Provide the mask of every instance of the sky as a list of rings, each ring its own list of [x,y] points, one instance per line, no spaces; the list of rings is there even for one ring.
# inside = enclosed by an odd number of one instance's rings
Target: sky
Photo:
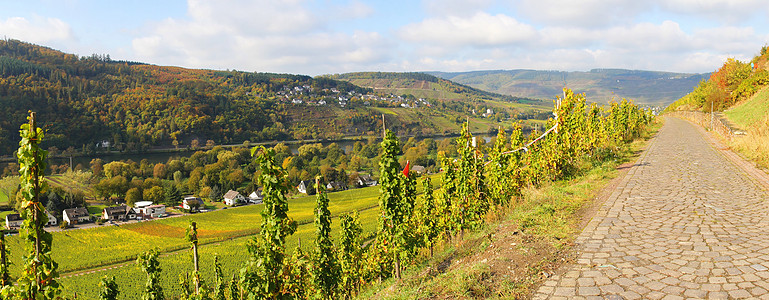
[[[482,70],[519,69],[586,71],[596,68],[611,68],[698,73],[715,71],[728,57],[748,61],[769,43],[769,5],[763,0],[406,0],[359,1],[355,0],[150,0],[115,1],[105,0],[0,0],[0,37],[20,40],[83,56],[108,53],[112,59],[194,68],[317,75],[364,71],[437,71],[456,72]]]

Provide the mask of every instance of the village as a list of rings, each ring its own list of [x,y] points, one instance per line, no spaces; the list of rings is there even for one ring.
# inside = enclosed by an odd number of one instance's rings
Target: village
[[[332,105],[335,101],[338,106],[343,108],[353,101],[360,101],[361,105],[368,106],[385,104],[388,106],[399,106],[405,108],[417,108],[421,106],[431,106],[430,102],[423,98],[415,98],[412,96],[388,94],[384,95],[364,94],[354,91],[345,92],[335,88],[321,90],[320,93],[315,93],[313,87],[309,85],[286,87],[282,90],[276,93],[282,102],[288,102],[299,105],[300,104],[318,106]]]
[[[55,216],[46,210],[48,221],[45,225],[47,231],[58,231],[70,229],[83,229],[97,227],[104,225],[118,225],[122,223],[149,221],[161,218],[182,216],[188,214],[209,212],[217,209],[205,209],[205,203],[202,198],[192,195],[182,197],[181,204],[177,207],[168,207],[162,204],[156,204],[150,201],[144,201],[136,202],[133,207],[124,203],[103,208],[100,214],[91,214],[86,207],[64,209],[61,216]],[[241,195],[238,191],[230,190],[223,195],[222,199],[216,200],[224,205],[221,209],[246,205],[258,205],[263,203],[263,196],[260,188],[246,196]],[[5,226],[11,235],[20,229],[24,220],[19,213],[5,215]],[[301,182],[295,188],[298,194],[315,195],[314,180],[306,180]],[[356,185],[360,187],[376,186],[377,182],[371,175],[363,174],[358,176]],[[348,190],[347,183],[334,181],[326,184],[325,187],[329,192]],[[420,172],[425,169],[420,166],[415,166]]]

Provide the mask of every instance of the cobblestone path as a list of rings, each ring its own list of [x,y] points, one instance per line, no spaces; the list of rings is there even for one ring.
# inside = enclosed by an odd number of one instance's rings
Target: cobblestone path
[[[534,295],[535,299],[701,299],[769,298],[769,208],[766,191],[752,180],[739,168],[710,146],[696,127],[683,120],[668,117],[665,125],[636,164],[630,170],[577,239],[578,261],[566,273],[549,278]]]

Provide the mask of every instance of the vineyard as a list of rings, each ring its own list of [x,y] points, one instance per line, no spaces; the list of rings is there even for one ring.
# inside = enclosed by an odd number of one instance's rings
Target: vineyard
[[[104,276],[114,276],[121,291],[119,299],[140,299],[146,275],[137,268],[134,262],[130,261],[122,267],[76,276],[64,275],[60,281],[64,287],[64,295],[71,295],[77,291],[79,299],[93,299],[98,298],[98,282]],[[200,264],[203,281],[209,283],[213,281],[213,254],[218,255],[225,274],[236,274],[248,256],[246,245],[248,237],[229,239],[200,247]],[[164,290],[170,295],[176,295],[182,293],[178,283],[178,275],[187,272],[191,272],[192,268],[190,264],[191,254],[188,247],[184,247],[183,251],[174,252],[160,258],[162,269],[161,283]],[[302,240],[302,248],[306,251],[310,251],[315,233],[315,227],[310,223],[298,227],[297,232],[288,240],[287,248],[294,250],[298,245],[298,241]],[[377,223],[378,209],[369,209],[360,213],[364,232],[369,234],[375,232]],[[333,222],[332,231],[333,236],[339,236],[339,221],[336,217]],[[259,222],[253,222],[255,227]],[[334,193],[328,195],[333,198]],[[183,240],[179,238],[179,244]]]
[[[398,163],[403,148],[395,134],[387,129],[379,156],[379,187],[327,194],[318,186],[317,196],[289,200],[285,171],[275,160],[275,150],[262,147],[251,150],[258,167],[258,184],[263,187],[264,204],[190,216],[89,230],[66,231],[52,235],[40,230],[45,215],[25,221],[24,239],[12,238],[0,244],[1,255],[10,249],[12,266],[9,273],[7,264],[0,266],[8,274],[23,274],[18,281],[25,291],[6,284],[2,291],[6,298],[52,298],[57,295],[97,298],[97,280],[105,275],[114,276],[113,282],[105,282],[105,289],[119,288],[121,299],[179,297],[186,299],[319,298],[351,298],[371,283],[390,278],[400,279],[404,270],[432,254],[434,247],[459,242],[468,234],[485,228],[487,218],[515,205],[524,188],[573,177],[604,161],[616,159],[627,145],[642,134],[654,116],[625,100],[603,108],[594,104],[587,107],[585,97],[564,89],[564,97],[558,100],[544,132],[534,132],[527,138],[517,126],[509,136],[502,129],[492,145],[486,148],[471,135],[466,123],[457,141],[456,157],[439,152],[441,189],[436,189],[427,176],[417,181],[415,172],[409,172],[409,163]],[[22,133],[31,136],[19,150],[25,213],[39,216],[42,211],[36,195],[46,187],[41,175],[33,171],[44,169],[45,152],[35,148],[43,133],[31,123],[22,126]],[[128,262],[111,270],[80,275],[73,271],[120,263]],[[187,251],[194,244],[203,266],[200,270],[193,269],[191,252]],[[539,221],[535,214],[522,220],[521,228],[534,227]],[[555,216],[560,207],[538,207],[533,211],[543,211]],[[214,254],[218,254],[220,267],[214,268]],[[25,251],[30,254],[23,261],[18,258]],[[43,241],[43,248],[28,245]],[[138,256],[140,268],[132,262]],[[34,278],[51,278],[42,282]]]
[[[263,206],[257,205],[250,205],[230,209],[152,221],[82,230],[72,230],[53,233],[55,246],[53,250],[53,256],[63,273],[135,259],[137,254],[149,248],[158,247],[164,252],[187,248],[183,239],[185,228],[191,220],[196,222],[200,228],[199,235],[202,243],[208,243],[228,240],[232,237],[238,237],[251,235],[258,231],[261,220],[260,214]],[[377,188],[366,188],[349,190],[330,194],[331,201],[330,208],[334,214],[349,212],[355,210],[362,211],[376,207]],[[293,215],[300,224],[312,223],[314,196],[305,196],[290,200]],[[20,253],[23,245],[15,235],[7,239],[12,253]],[[12,272],[17,272],[21,257],[12,255]]]

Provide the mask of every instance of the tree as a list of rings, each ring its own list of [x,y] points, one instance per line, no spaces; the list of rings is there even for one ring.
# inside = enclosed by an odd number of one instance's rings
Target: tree
[[[164,199],[164,190],[162,187],[158,186],[152,186],[152,187],[148,189],[144,189],[142,198],[146,201],[150,201],[157,204],[162,202]]]
[[[91,170],[94,177],[98,178],[102,176],[103,176],[103,162],[100,158],[96,158],[91,160],[90,165]]]
[[[223,196],[220,188],[216,185],[215,185],[211,187],[211,191],[208,197],[214,201],[219,201],[221,200]]]
[[[247,248],[251,258],[241,271],[242,275],[240,279],[241,286],[246,289],[249,297],[264,298],[279,298],[283,289],[283,277],[289,275],[284,273],[285,239],[296,231],[296,223],[287,215],[288,209],[288,202],[285,195],[289,189],[285,173],[280,165],[276,164],[274,158],[275,154],[274,150],[261,147],[252,149],[252,155],[260,167],[259,183],[263,186],[264,206],[262,213],[262,221],[259,235],[248,242]]]
[[[17,154],[20,167],[20,189],[19,194],[22,198],[21,207],[21,215],[24,220],[20,234],[26,242],[26,248],[28,255],[24,256],[23,270],[21,276],[17,279],[18,297],[24,299],[52,299],[58,297],[61,293],[61,289],[57,280],[58,276],[58,265],[51,256],[52,235],[43,229],[48,220],[39,198],[48,188],[43,176],[46,165],[47,153],[39,147],[39,143],[43,140],[44,134],[42,129],[37,126],[34,112],[30,112],[29,123],[21,125],[19,148]]]
[[[167,174],[167,170],[166,165],[162,163],[159,163],[155,165],[153,169],[153,175],[155,178],[164,179],[166,178]]]
[[[181,194],[174,184],[167,184],[169,185],[165,188],[164,201],[167,206],[173,206],[171,207],[177,206],[181,199]]]
[[[142,297],[143,300],[161,300],[165,299],[162,287],[160,284],[160,274],[162,270],[160,267],[158,259],[159,253],[158,249],[153,249],[139,255],[137,259],[137,263],[140,269],[147,274],[147,280]]]
[[[180,171],[178,170],[173,173],[173,179],[175,184],[180,185],[181,185],[182,181],[183,181],[184,177],[183,173]]]
[[[99,294],[99,300],[116,300],[119,294],[118,284],[115,281],[115,277],[113,276],[109,277],[105,276],[101,280],[99,285],[100,285],[101,290]]]
[[[47,202],[45,208],[45,210],[53,215],[58,215],[61,210],[60,209],[60,208],[62,204],[60,199],[56,193],[49,193],[48,201]]]
[[[314,260],[315,266],[312,272],[314,281],[318,287],[318,297],[322,299],[334,299],[339,279],[339,269],[335,255],[335,251],[331,237],[331,214],[328,208],[329,200],[321,180],[321,176],[317,176],[315,182],[317,192],[315,216],[316,236],[316,248]]]
[[[133,187],[135,188],[130,188],[126,193],[126,204],[133,207],[136,203],[142,201],[142,191],[137,188]]]
[[[125,196],[129,186],[128,180],[122,175],[118,175],[110,178],[106,178],[102,179],[99,183],[95,185],[94,189],[97,191],[98,195],[104,199],[109,199],[110,196],[114,195],[120,197]]]

